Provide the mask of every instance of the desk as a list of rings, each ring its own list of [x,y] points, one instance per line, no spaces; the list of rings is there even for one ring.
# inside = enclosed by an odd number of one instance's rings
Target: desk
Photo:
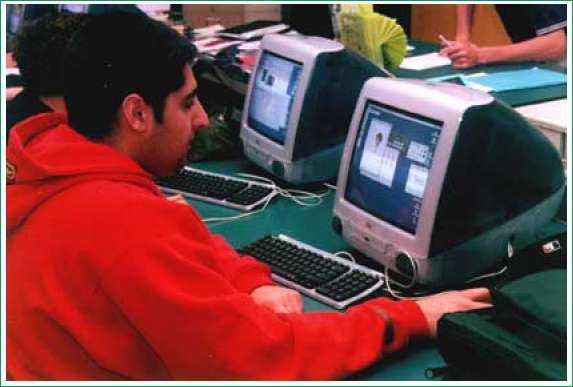
[[[335,194],[333,190],[318,207],[302,207],[284,198],[275,198],[264,212],[242,219],[229,222],[222,222],[207,224],[213,233],[223,235],[233,247],[238,248],[266,235],[283,233],[321,249],[331,252],[350,249],[349,245],[331,229],[331,217]],[[435,344],[428,340],[414,342],[404,351],[384,358],[381,362],[349,377],[348,380],[382,380],[403,381],[410,380],[425,381],[425,369],[443,367],[445,363]],[[243,172],[269,176],[242,158],[237,160],[196,163],[194,167],[224,174]],[[190,202],[203,218],[237,215],[238,211],[194,200]],[[333,311],[335,310],[310,298],[303,296],[306,311]],[[547,233],[554,233],[564,227],[557,223],[547,229]]]
[[[476,66],[469,69],[459,70],[453,68],[449,65],[419,71],[403,69],[399,69],[395,72],[398,77],[420,79],[425,79],[456,74],[472,74],[482,72],[496,72],[518,70],[538,66],[536,67],[562,72],[566,71],[553,65],[534,62],[523,62],[521,63],[513,63]],[[567,94],[567,85],[560,85],[531,89],[509,91],[491,94],[497,98],[514,107],[540,102],[566,98]],[[410,42],[415,48],[411,55],[412,56],[420,55],[438,51],[440,46],[431,43],[418,41]]]

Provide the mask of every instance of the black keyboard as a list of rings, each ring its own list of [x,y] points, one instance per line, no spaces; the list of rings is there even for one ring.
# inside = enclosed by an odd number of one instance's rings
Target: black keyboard
[[[180,193],[188,197],[245,211],[249,211],[263,204],[270,199],[276,194],[276,190],[271,185],[199,170],[188,167],[184,167],[178,174],[170,177],[157,179],[157,184],[161,186],[164,191],[171,193]]]
[[[342,309],[366,297],[384,284],[384,279],[381,273],[315,248],[283,235],[277,237],[267,236],[244,247],[239,250],[240,254],[249,255],[267,264],[271,267],[273,279],[279,283],[297,290],[304,294],[327,304],[337,309]]]

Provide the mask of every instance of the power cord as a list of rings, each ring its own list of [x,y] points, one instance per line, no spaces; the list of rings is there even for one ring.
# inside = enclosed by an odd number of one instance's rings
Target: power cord
[[[402,295],[391,287],[390,283],[391,281],[390,277],[389,266],[386,264],[384,271],[386,282],[386,289],[391,296],[397,299],[407,299],[414,300],[435,294],[437,292],[414,293],[414,297],[404,296]],[[509,266],[505,265],[500,270],[480,275],[465,281],[465,284],[470,284],[482,280],[498,276],[506,272]],[[410,283],[405,286],[394,280],[398,284],[406,290],[412,288],[416,282],[417,276],[417,267],[412,257],[407,252],[403,252],[409,259],[414,270],[414,274]],[[510,242],[508,242],[508,258],[512,257],[514,253],[514,249]]]
[[[286,189],[277,185],[275,181],[265,177],[246,173],[235,173],[236,176],[247,179],[264,183],[270,185],[275,194],[284,197],[293,201],[298,205],[305,207],[312,207],[320,205],[325,197],[329,194],[332,186],[325,185],[329,190],[322,193],[316,193],[295,189]],[[233,221],[248,217],[263,212],[268,206],[275,195],[271,195],[264,203],[260,209],[253,211],[229,217],[219,217],[207,218],[202,221],[206,223],[217,222],[226,222]]]
[[[334,256],[348,260],[355,264],[356,264],[356,260],[354,256],[349,252],[345,251],[338,251],[333,254]]]
[[[226,222],[238,220],[244,218],[263,212],[267,207],[273,198],[275,196],[269,196],[268,198],[260,209],[253,211],[228,217],[219,217],[207,218],[203,219],[204,224],[205,223],[216,222]]]
[[[389,265],[384,265],[384,275],[385,279],[386,291],[393,297],[400,300],[414,300],[419,299],[425,296],[430,293],[415,293],[411,296],[405,296],[401,294],[396,290],[392,288],[391,283],[392,281],[399,285],[402,289],[407,290],[412,288],[417,282],[418,275],[417,271],[417,267],[416,263],[411,255],[405,251],[401,251],[409,260],[413,271],[412,276],[409,283],[404,284],[396,280],[391,279]]]

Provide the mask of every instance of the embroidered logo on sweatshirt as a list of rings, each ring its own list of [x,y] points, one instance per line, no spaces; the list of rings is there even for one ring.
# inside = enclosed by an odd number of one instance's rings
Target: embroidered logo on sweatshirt
[[[7,184],[14,184],[16,179],[16,167],[12,163],[7,160],[6,163],[6,178]]]

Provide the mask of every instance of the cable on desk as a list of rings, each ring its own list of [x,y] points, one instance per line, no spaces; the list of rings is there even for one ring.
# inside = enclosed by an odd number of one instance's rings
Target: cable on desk
[[[256,175],[244,173],[237,173],[236,175],[240,177],[253,179],[261,181],[269,184],[273,186],[276,191],[279,195],[292,200],[297,204],[303,206],[317,206],[321,204],[324,197],[328,195],[329,191],[317,194],[312,192],[295,189],[285,189],[280,187],[272,180],[268,178]]]
[[[475,277],[465,282],[466,284],[470,284],[477,281],[489,278],[492,278],[502,274],[508,269],[508,266],[504,266],[499,270],[495,272],[488,273],[478,276]]]
[[[323,183],[324,186],[329,189],[336,191],[337,188],[336,185],[334,185],[327,183]]]
[[[306,207],[312,207],[320,205],[325,197],[330,193],[330,190],[320,193],[316,193],[295,189],[285,189],[280,187],[271,179],[261,176],[245,173],[235,173],[236,176],[262,182],[271,185],[274,192],[281,196],[292,200],[298,205]],[[238,220],[244,218],[263,212],[267,207],[274,196],[270,196],[264,203],[260,209],[246,213],[228,217],[221,217],[207,218],[202,221],[206,223],[215,222],[224,222]]]
[[[350,252],[344,251],[338,251],[333,254],[334,256],[346,259],[354,263],[356,263],[356,259],[354,257]]]
[[[404,296],[402,292],[396,290],[391,287],[390,282],[389,271],[388,266],[385,266],[384,274],[386,279],[386,289],[389,294],[393,297],[400,300],[416,300],[421,299],[438,293],[440,292],[416,292],[411,295],[413,296]],[[498,276],[504,273],[508,268],[508,266],[503,266],[500,270],[493,272],[488,273],[474,277],[466,281],[464,284],[470,284],[477,281]]]
[[[271,195],[264,203],[262,207],[257,210],[228,217],[219,217],[207,218],[203,219],[204,224],[205,223],[216,222],[225,222],[237,220],[244,218],[263,212],[267,207],[273,198]]]
[[[392,288],[391,283],[392,281],[396,283],[405,290],[410,289],[416,284],[418,275],[417,274],[417,266],[414,260],[408,252],[402,250],[402,254],[403,254],[410,260],[411,266],[413,269],[413,274],[411,279],[409,283],[403,284],[395,280],[391,280],[389,265],[384,265],[384,274],[386,287],[386,291],[393,297],[399,300],[416,300],[426,296],[431,293],[425,292],[415,292],[410,296],[404,296],[402,292],[400,292]]]

